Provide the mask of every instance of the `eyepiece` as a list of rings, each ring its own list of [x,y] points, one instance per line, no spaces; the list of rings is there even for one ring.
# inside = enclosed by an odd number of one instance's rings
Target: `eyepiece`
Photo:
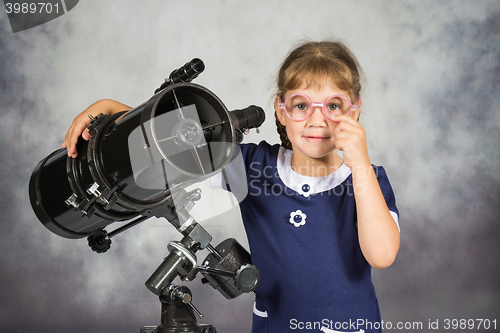
[[[175,70],[170,74],[169,79],[174,83],[186,82],[190,82],[197,77],[200,73],[204,71],[205,67],[203,61],[197,58],[194,58],[179,69]]]
[[[171,72],[168,79],[158,88],[155,90],[155,94],[164,89],[173,83],[190,82],[195,79],[198,75],[204,71],[205,66],[202,60],[198,58],[194,58],[183,66]]]

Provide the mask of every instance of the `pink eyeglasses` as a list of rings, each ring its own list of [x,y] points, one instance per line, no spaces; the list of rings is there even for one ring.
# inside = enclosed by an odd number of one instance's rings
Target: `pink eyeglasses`
[[[277,106],[282,109],[283,109],[289,118],[295,121],[302,121],[308,118],[312,113],[314,107],[321,107],[325,116],[330,120],[334,120],[335,116],[345,114],[351,115],[352,112],[358,109],[361,100],[358,97],[358,101],[354,106],[351,102],[349,98],[343,95],[334,95],[329,97],[323,102],[313,102],[306,95],[298,94],[293,94],[286,99],[282,104],[280,99]]]

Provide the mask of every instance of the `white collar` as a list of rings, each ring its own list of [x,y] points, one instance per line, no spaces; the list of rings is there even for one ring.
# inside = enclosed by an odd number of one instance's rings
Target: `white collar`
[[[351,170],[343,163],[334,173],[321,177],[314,177],[301,175],[294,171],[291,166],[291,162],[292,150],[288,150],[280,146],[277,159],[277,167],[278,175],[286,186],[306,197],[310,195],[330,190],[339,185],[346,180],[351,173]]]

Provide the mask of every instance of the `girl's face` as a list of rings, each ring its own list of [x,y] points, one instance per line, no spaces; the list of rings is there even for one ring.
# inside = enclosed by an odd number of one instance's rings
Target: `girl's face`
[[[316,159],[320,159],[330,154],[336,150],[334,131],[338,123],[335,118],[331,119],[327,118],[323,112],[322,107],[314,105],[311,115],[303,121],[296,121],[289,118],[286,114],[284,110],[278,107],[279,98],[276,96],[275,105],[279,121],[286,127],[287,134],[292,146],[295,158]],[[350,96],[347,92],[331,86],[325,86],[321,89],[313,88],[307,88],[303,83],[299,88],[287,91],[284,97],[284,101],[290,96],[294,94],[301,94],[306,96],[314,103],[322,103],[329,97],[333,95],[339,95]],[[354,119],[358,118],[360,106],[350,114]]]

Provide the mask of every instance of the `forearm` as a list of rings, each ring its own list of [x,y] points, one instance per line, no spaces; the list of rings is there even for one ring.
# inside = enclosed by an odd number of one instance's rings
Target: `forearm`
[[[358,223],[358,236],[361,249],[366,259],[371,266],[375,268],[384,268],[390,266],[394,261],[399,249],[400,241],[400,237],[398,228],[388,208],[381,190],[373,168],[369,163],[365,165],[352,168],[353,184],[355,198],[356,202]]]
[[[119,112],[123,111],[127,111],[133,108],[117,101],[109,99],[103,99],[96,102],[87,108],[82,114],[85,115],[85,111],[94,116],[96,116],[92,113],[102,113],[108,115],[112,115]]]
[[[67,132],[62,145],[63,148],[67,148],[68,156],[75,158],[78,154],[76,147],[76,143],[81,135],[85,140],[89,140],[90,137],[87,128],[91,121],[89,115],[95,117],[101,113],[107,115],[112,115],[121,111],[127,111],[131,109],[131,107],[116,101],[108,99],[103,99],[94,103],[74,118],[73,122]]]

